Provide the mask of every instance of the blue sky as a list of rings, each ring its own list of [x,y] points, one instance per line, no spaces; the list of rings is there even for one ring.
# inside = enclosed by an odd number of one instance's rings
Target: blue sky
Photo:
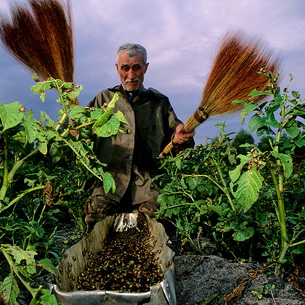
[[[305,72],[305,1],[301,0],[173,0],[110,0],[71,0],[74,25],[76,83],[85,86],[79,100],[81,105],[86,105],[99,91],[119,83],[119,79],[114,65],[118,46],[127,42],[135,42],[146,46],[150,65],[143,84],[147,87],[154,87],[169,97],[178,117],[184,121],[199,105],[202,91],[221,38],[228,30],[242,30],[265,41],[268,45],[282,60],[281,72],[282,86],[287,86],[290,72],[295,78],[289,89],[304,92]],[[37,96],[33,95],[29,89],[34,83],[29,72],[25,70],[1,47],[0,52],[0,102],[5,103],[18,101],[28,109],[33,109],[38,116],[40,110],[45,111],[56,119],[58,109],[53,97],[42,104]],[[227,131],[232,132],[248,126],[240,124],[239,113],[215,118],[210,118],[196,129],[196,144],[204,143],[207,137],[214,137],[218,133],[214,125],[218,122],[227,122]],[[7,13],[11,0],[1,0],[0,12]]]

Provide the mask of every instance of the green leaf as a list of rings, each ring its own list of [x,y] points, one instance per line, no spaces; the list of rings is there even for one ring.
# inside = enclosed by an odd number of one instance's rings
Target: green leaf
[[[111,190],[111,192],[115,192],[116,186],[115,187],[115,182],[113,178],[110,173],[106,172],[104,172],[103,175],[103,185],[105,193],[109,193]]]
[[[268,110],[267,115],[265,118],[265,126],[278,128],[279,127],[279,123],[278,123],[277,119],[275,119],[274,113],[275,112],[269,111]]]
[[[84,108],[82,106],[78,105],[75,106],[74,105],[70,112],[69,117],[72,118],[75,116],[79,116],[78,115],[83,113],[84,112]]]
[[[43,103],[44,101],[45,103],[46,93],[45,91],[41,91],[40,94],[40,99]]]
[[[38,262],[37,266],[41,267],[54,275],[56,275],[57,271],[57,270],[50,259],[43,259]]]
[[[305,114],[305,107],[300,106],[296,108],[295,108],[292,113],[292,116],[304,116]]]
[[[255,166],[254,165],[251,169],[243,173],[238,181],[238,187],[235,193],[234,192],[234,196],[238,202],[243,208],[245,212],[249,210],[252,206],[254,202],[258,199],[258,193],[262,186],[263,177],[260,175]]]
[[[247,100],[233,100],[232,103],[234,105],[246,104],[247,102]]]
[[[57,135],[58,137],[58,134],[52,130],[45,130],[43,134],[46,140],[48,141],[56,137]]]
[[[268,90],[264,91],[259,91],[256,89],[255,89],[251,91],[249,95],[249,96],[254,97],[264,95],[271,95],[272,93],[273,92],[269,90],[268,92]]]
[[[239,165],[233,170],[229,171],[229,175],[231,180],[233,183],[237,181],[240,176],[241,172],[242,169],[245,164],[249,162],[252,158],[251,156],[239,155],[240,160],[241,160]]]
[[[64,152],[64,148],[61,144],[57,142],[53,142],[50,147],[50,148],[49,152],[52,158],[53,162],[57,163],[62,157]]]
[[[94,132],[97,136],[102,137],[109,137],[117,134],[120,126],[120,122],[116,116],[111,116],[110,119],[101,126],[96,128],[96,129]]]
[[[180,171],[181,168],[182,160],[178,157],[176,158],[175,159],[175,164],[178,170],[179,169]]]
[[[46,155],[48,151],[48,143],[46,141],[42,142],[39,141],[37,145],[37,147],[42,154]]]
[[[49,116],[49,115],[42,111],[40,111],[40,120],[41,122],[45,122],[47,120],[52,127],[53,125],[54,127],[55,123]]]
[[[247,227],[247,222],[243,222],[240,226],[233,226],[233,227],[235,231],[233,234],[233,239],[240,242],[247,240],[253,236],[255,231],[253,227]]]
[[[249,126],[249,130],[252,132],[264,126],[265,126],[265,122],[264,118],[260,117],[261,116],[254,115],[254,117],[253,115],[249,121],[248,126]]]
[[[81,156],[86,156],[88,152],[88,151],[84,145],[84,143],[80,141],[69,141],[69,143],[74,149],[77,154]]]
[[[124,114],[120,111],[119,111],[113,115],[116,116],[120,122],[124,124],[128,124],[128,122],[125,118]]]
[[[27,117],[30,118],[32,118],[34,116],[34,112],[31,108],[27,113]]]
[[[60,79],[55,79],[57,80],[53,80],[53,83],[57,85],[59,87],[61,87],[61,89],[71,89],[73,88],[73,84],[70,82],[64,82],[64,81]]]
[[[305,139],[298,139],[300,140],[295,140],[295,142],[294,142],[296,146],[301,147],[305,146]]]
[[[253,296],[258,298],[260,301],[263,297],[263,292],[262,294],[263,290],[262,292],[261,289],[258,291],[256,291],[254,290],[250,292]]]
[[[101,116],[94,124],[92,128],[95,129],[96,129],[103,126],[107,122],[111,115],[112,111],[112,110],[113,109],[109,108],[104,112],[103,112]]]
[[[263,135],[274,135],[275,133],[271,128],[267,127],[263,127],[257,130],[257,136],[259,137]]]
[[[187,189],[194,190],[198,187],[199,184],[200,186],[201,181],[202,180],[198,178],[200,177],[187,177],[186,179],[187,185]]]
[[[22,120],[24,116],[24,112],[22,111],[23,107],[19,102],[15,102],[8,104],[4,105],[0,102],[0,115],[1,123],[3,127],[3,131],[14,127],[18,125]]]
[[[293,164],[292,157],[289,155],[285,155],[287,154],[280,153],[273,151],[270,153],[275,157],[280,160],[283,167],[284,172],[284,176],[287,178],[289,178],[291,175],[293,171]]]
[[[2,284],[1,286],[0,284],[0,292],[4,293],[3,294],[3,301],[8,305],[18,305],[17,298],[20,292],[18,285],[18,284],[12,273],[10,275],[5,278]]]
[[[50,290],[38,288],[39,289],[35,289],[36,295],[36,296],[31,302],[29,305],[41,305],[43,304],[48,305],[56,305],[58,304],[56,298],[54,294],[52,294]]]
[[[294,123],[290,124],[289,123],[289,128],[287,125],[286,129],[287,133],[292,137],[290,138],[295,138],[300,132],[300,130],[296,121],[291,121]]]
[[[72,91],[70,92],[69,92],[67,96],[68,96],[69,100],[73,101],[79,96],[80,92],[78,91]]]
[[[104,111],[100,108],[93,108],[95,109],[90,111],[90,116],[93,120],[97,120],[103,115]]]
[[[299,98],[299,92],[297,91],[292,91],[291,93],[294,98]]]
[[[10,254],[10,255],[14,257],[16,263],[19,265],[22,260],[25,260],[27,265],[35,265],[36,263],[34,256],[37,254],[35,251],[25,250],[21,249],[19,246],[11,246],[5,250]]]
[[[32,120],[25,116],[23,120],[25,129],[29,143],[33,143],[37,138],[38,135],[42,130],[36,122],[37,121]]]
[[[218,205],[209,205],[209,209],[215,212],[220,216],[224,215],[223,214],[223,210],[222,206]]]
[[[34,85],[30,88],[33,92],[35,94],[41,94],[41,91],[46,91],[52,88],[51,82],[47,81],[43,82],[39,82]]]
[[[115,93],[111,101],[108,105],[105,112],[103,112],[102,116],[96,121],[92,128],[95,129],[99,128],[97,127],[102,127],[109,119],[109,118],[111,115],[115,106],[115,103],[119,100],[119,96],[118,93]]]
[[[282,101],[282,99],[281,95],[276,95],[278,96],[275,96],[274,100],[273,100],[270,102],[268,107],[267,110],[268,113],[273,113],[279,109],[281,105]]]
[[[244,124],[245,117],[259,107],[258,106],[258,105],[250,103],[248,103],[244,105],[244,109],[242,110],[240,115],[242,124]]]

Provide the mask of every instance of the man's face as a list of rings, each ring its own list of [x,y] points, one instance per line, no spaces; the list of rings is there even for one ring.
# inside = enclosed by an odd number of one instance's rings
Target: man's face
[[[124,87],[128,91],[134,91],[139,89],[144,80],[144,75],[146,72],[148,67],[148,63],[144,64],[143,59],[143,55],[140,53],[138,53],[134,56],[130,57],[127,51],[122,51],[118,58],[118,62],[116,66],[121,81]]]

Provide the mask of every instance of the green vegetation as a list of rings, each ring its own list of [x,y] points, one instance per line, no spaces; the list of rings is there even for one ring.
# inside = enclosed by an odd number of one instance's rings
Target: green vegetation
[[[248,100],[235,102],[245,104],[241,114],[242,121],[249,115],[249,133],[242,130],[234,137],[232,133],[227,133],[225,124],[218,124],[219,137],[174,156],[159,159],[164,173],[153,180],[161,186],[158,217],[167,219],[176,227],[178,234],[200,252],[205,246],[200,237],[204,236],[213,242],[219,250],[237,260],[258,262],[271,272],[280,272],[282,267],[289,265],[294,256],[303,255],[305,251],[305,211],[302,203],[305,196],[303,151],[305,146],[305,128],[301,118],[305,116],[304,101],[297,92],[281,89],[277,83],[277,79],[266,72],[270,79],[270,88],[263,92],[252,91]],[[63,249],[55,243],[55,238],[60,238],[58,231],[66,227],[77,235],[85,230],[82,217],[82,202],[88,195],[82,187],[85,181],[93,178],[101,180],[107,193],[115,189],[114,181],[94,155],[92,139],[96,136],[108,137],[124,131],[125,118],[121,112],[113,113],[116,97],[105,109],[89,109],[69,103],[79,96],[82,87],[50,78],[47,82],[37,82],[31,89],[44,101],[47,90],[56,89],[59,95],[57,102],[61,105],[58,121],[54,121],[45,113],[41,112],[39,120],[35,119],[32,111],[26,112],[20,103],[0,104],[0,300],[10,305],[18,304],[18,294],[26,287],[31,299],[30,304],[57,304],[54,296],[36,281],[43,275],[55,273],[55,265],[59,262]],[[266,100],[257,105],[251,99],[258,95],[266,95]],[[254,144],[252,132],[260,139],[259,144]],[[254,292],[258,297],[264,292]]]
[[[0,291],[3,301],[10,305],[18,304],[17,299],[21,283],[30,292],[32,300],[30,305],[39,304],[56,304],[55,298],[49,291],[41,286],[33,288],[36,280],[43,272],[49,272],[55,274],[54,259],[58,262],[62,249],[58,249],[54,243],[54,237],[58,227],[62,228],[62,223],[67,223],[67,217],[70,218],[70,225],[75,224],[78,230],[83,230],[81,199],[86,195],[82,187],[84,182],[93,177],[102,181],[106,192],[114,190],[115,185],[111,175],[103,170],[104,166],[94,157],[92,136],[96,135],[106,137],[114,135],[118,132],[123,130],[123,126],[126,122],[122,113],[111,113],[117,100],[118,96],[104,109],[89,109],[76,105],[70,105],[70,101],[76,99],[82,88],[60,80],[50,79],[44,82],[39,82],[31,88],[44,101],[47,90],[56,89],[59,95],[57,102],[61,105],[58,121],[54,122],[46,113],[40,113],[40,121],[33,118],[33,111],[25,112],[24,106],[16,102],[9,104],[0,104],[0,227],[0,254],[1,260]]]
[[[278,78],[266,73],[270,80],[269,89],[263,92],[253,91],[247,101],[234,101],[245,105],[241,113],[241,119],[243,123],[246,116],[250,115],[249,129],[264,141],[255,146],[251,138],[244,134],[238,141],[230,139],[231,133],[225,133],[225,124],[217,124],[220,131],[218,139],[185,151],[174,157],[169,157],[162,160],[162,166],[164,173],[156,178],[155,182],[160,184],[162,188],[158,201],[161,205],[158,216],[168,220],[176,226],[178,233],[189,241],[200,252],[204,246],[200,241],[200,236],[208,237],[215,243],[220,251],[225,252],[239,260],[261,262],[268,268],[274,267],[274,272],[279,272],[281,264],[289,263],[291,256],[305,253],[305,211],[302,203],[305,194],[304,179],[304,161],[294,162],[295,150],[305,146],[305,126],[301,119],[305,114],[304,102],[297,91],[289,93],[287,87],[282,92],[277,83]],[[252,99],[258,95],[268,96],[267,100],[259,104],[252,103]]]

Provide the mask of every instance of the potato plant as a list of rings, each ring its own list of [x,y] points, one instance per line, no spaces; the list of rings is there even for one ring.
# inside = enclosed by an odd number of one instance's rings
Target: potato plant
[[[304,101],[298,92],[289,92],[288,88],[281,89],[278,85],[278,77],[262,71],[268,76],[270,81],[268,90],[261,92],[254,90],[246,101],[234,101],[245,104],[240,116],[243,123],[246,116],[250,115],[249,130],[256,133],[259,138],[268,136],[269,144],[264,151],[259,149],[259,145],[246,143],[240,146],[248,148],[244,154],[238,154],[232,144],[232,133],[225,133],[225,124],[218,124],[220,131],[218,139],[210,140],[204,145],[199,145],[193,149],[185,151],[174,157],[160,159],[165,172],[154,180],[162,187],[158,200],[161,205],[158,216],[170,220],[177,228],[179,233],[190,241],[200,252],[204,246],[200,241],[199,234],[213,239],[221,251],[226,251],[236,258],[249,261],[256,260],[268,266],[275,265],[277,272],[280,265],[289,262],[289,257],[305,252],[305,211],[302,203],[305,194],[304,183],[304,161],[295,162],[295,152],[305,146],[305,131],[303,119],[305,115]],[[268,98],[257,105],[251,101],[256,95],[263,95]]]
[[[17,300],[21,283],[28,290],[32,298],[31,305],[38,304],[56,304],[56,300],[47,289],[33,286],[35,280],[43,270],[55,274],[55,269],[50,259],[51,253],[58,259],[58,254],[52,248],[52,237],[60,223],[58,216],[66,208],[71,217],[81,218],[80,214],[82,192],[81,185],[88,179],[92,178],[101,180],[106,192],[112,192],[115,188],[114,181],[109,173],[104,171],[104,165],[94,156],[92,138],[96,135],[103,137],[108,137],[124,131],[125,118],[121,112],[113,113],[113,108],[117,100],[117,94],[105,109],[89,109],[76,105],[70,105],[70,101],[77,98],[82,88],[56,79],[49,79],[43,83],[39,81],[31,88],[34,93],[39,95],[43,102],[47,91],[53,89],[57,90],[59,97],[56,102],[60,103],[61,107],[57,121],[53,121],[46,113],[41,112],[39,120],[35,119],[33,111],[26,112],[24,106],[17,102],[6,104],[0,103],[0,250],[1,261],[0,292],[4,304],[18,304]]]

